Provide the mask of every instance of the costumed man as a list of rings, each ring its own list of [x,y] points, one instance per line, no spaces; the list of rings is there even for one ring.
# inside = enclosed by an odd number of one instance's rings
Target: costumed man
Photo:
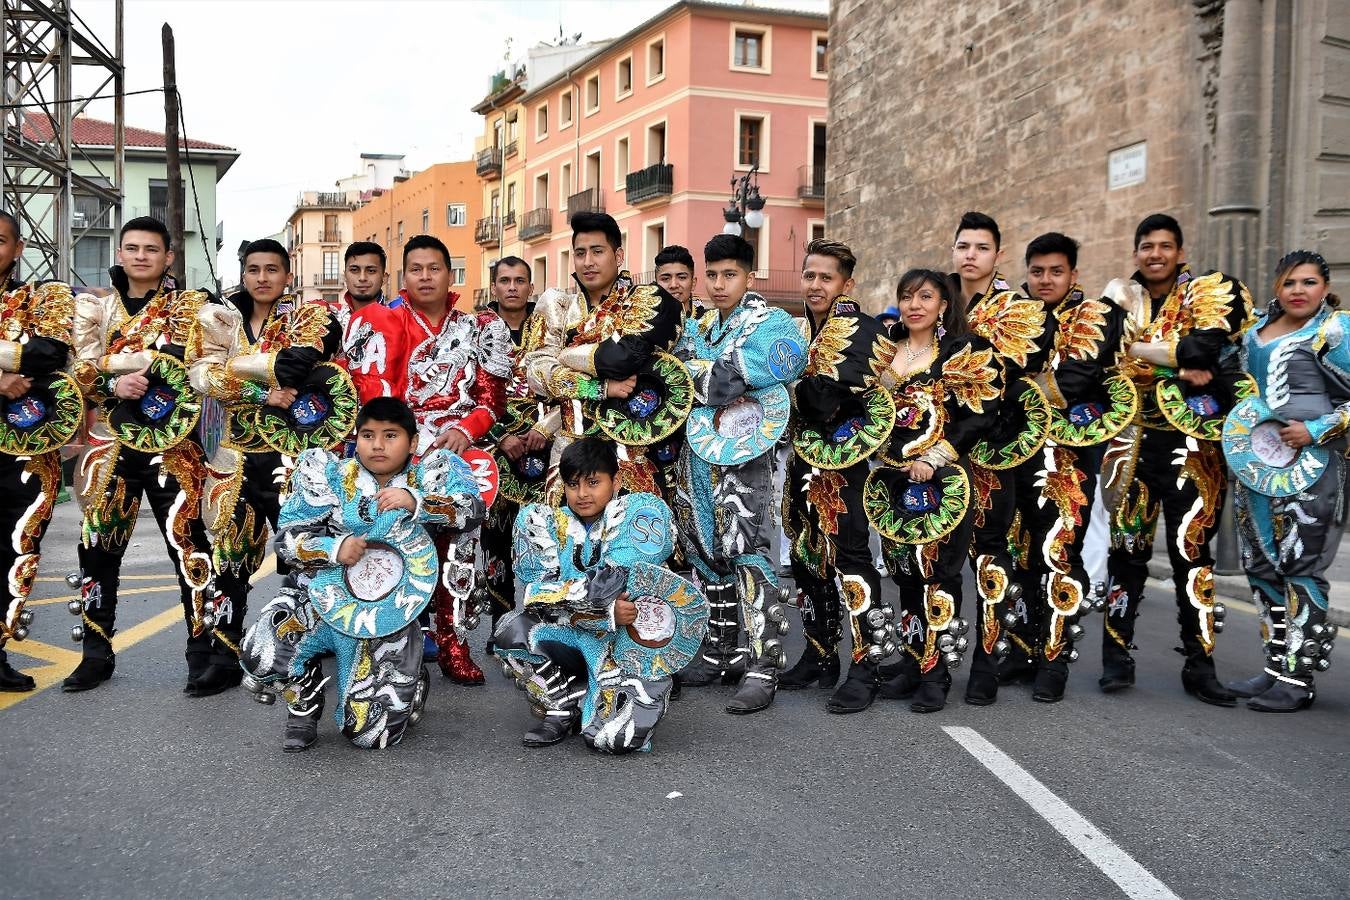
[[[683,382],[671,388],[666,379],[684,374],[684,368],[668,354],[681,333],[683,317],[679,301],[658,285],[636,285],[623,265],[622,235],[614,218],[604,213],[582,212],[571,217],[573,276],[580,290],[574,294],[555,289],[541,295],[536,311],[544,324],[540,346],[523,357],[526,376],[533,391],[558,403],[563,418],[553,446],[550,468],[550,493],[557,496],[556,466],[567,443],[599,429],[601,416],[613,425],[606,432],[620,441],[622,489],[660,493],[660,476],[648,452],[651,445],[675,432],[692,402]],[[665,392],[669,388],[681,396],[673,397]]]
[[[1184,661],[1182,680],[1184,689],[1206,703],[1235,706],[1235,696],[1217,680],[1212,654],[1221,613],[1214,601],[1211,542],[1218,529],[1228,480],[1219,441],[1226,412],[1255,388],[1240,369],[1239,346],[1242,335],[1253,319],[1253,303],[1245,285],[1220,271],[1194,278],[1184,264],[1182,229],[1172,216],[1153,213],[1136,227],[1134,256],[1138,269],[1131,278],[1112,281],[1104,292],[1126,312],[1125,345],[1119,368],[1133,379],[1142,398],[1135,422],[1110,441],[1102,467],[1103,495],[1111,510],[1110,588],[1103,639],[1103,674],[1098,684],[1108,694],[1134,685],[1133,638],[1159,518],[1165,521],[1165,538],[1174,581]]]
[[[522,736],[526,747],[555,745],[577,729],[591,748],[614,754],[650,750],[652,733],[666,712],[674,674],[690,661],[707,626],[707,602],[693,585],[662,567],[673,547],[670,509],[655,495],[637,491],[619,497],[619,462],[614,442],[593,435],[570,443],[559,461],[564,505],[530,504],[521,509],[516,522],[515,575],[526,587],[523,607],[502,618],[495,633],[495,651],[542,721]]]
[[[1001,251],[1001,233],[995,220],[980,212],[965,212],[957,226],[953,247],[954,274],[949,277],[971,331],[991,343],[1004,371],[1004,397],[992,433],[970,451],[973,522],[971,556],[978,597],[977,630],[964,702],[977,706],[995,703],[998,689],[998,655],[1002,612],[1023,602],[1009,542],[1019,501],[1016,480],[1009,470],[1031,458],[1046,440],[1049,414],[1048,403],[1040,388],[1024,376],[1042,369],[1054,344],[1051,316],[1042,303],[1028,299],[1001,278],[996,267]]]
[[[880,578],[871,553],[869,526],[861,501],[871,456],[891,432],[896,410],[888,392],[877,388],[876,379],[895,351],[877,319],[865,313],[851,296],[856,258],[850,248],[837,241],[818,239],[807,245],[802,274],[805,324],[811,336],[807,366],[793,390],[796,419],[783,499],[785,533],[791,542],[791,565],[806,643],[802,656],[778,681],[783,690],[800,690],[814,683],[825,689],[835,688],[840,672],[838,652],[845,606],[852,625],[853,646],[849,680],[833,694],[826,708],[835,712],[856,712],[869,706],[881,684],[876,665],[896,645],[884,636],[874,641],[873,630],[889,631],[891,619],[874,628],[869,611],[882,609]]]
[[[101,296],[83,292],[75,300],[74,336],[76,357],[73,373],[83,395],[98,410],[77,475],[83,515],[79,548],[83,659],[63,683],[64,692],[91,690],[112,676],[115,664],[113,649],[121,563],[137,521],[142,495],[148,500],[175,567],[187,631],[185,692],[192,696],[211,696],[237,683],[237,667],[227,641],[213,630],[216,588],[209,540],[201,515],[207,461],[196,431],[202,401],[188,377],[199,339],[198,317],[204,309],[220,308],[205,291],[178,291],[168,271],[174,256],[167,227],[156,218],[140,217],[128,221],[119,232],[117,265],[110,270],[113,290]]]
[[[672,245],[661,248],[654,260],[656,284],[680,302],[684,324],[700,319],[706,310],[705,304],[693,294],[697,283],[694,260],[689,250],[681,245]],[[682,425],[670,436],[650,446],[648,452],[659,473],[663,495],[672,498],[677,485],[676,469],[685,438],[685,429]],[[677,539],[671,567],[678,571],[688,571],[689,563],[685,556],[683,542]]]
[[[418,453],[425,454],[443,448],[461,456],[474,445],[487,442],[490,430],[503,417],[506,407],[506,390],[512,374],[512,342],[507,324],[493,311],[465,312],[454,307],[459,295],[451,291],[451,256],[443,242],[431,235],[417,235],[408,240],[403,250],[404,302],[397,310],[409,352],[406,399],[418,421]],[[466,606],[474,589],[475,560],[478,556],[479,528],[461,533],[437,528],[434,534],[444,572],[455,574],[443,576],[432,604],[435,618],[433,633],[438,652],[437,661],[443,675],[458,685],[483,685],[484,673],[471,657],[466,637],[477,613]]]
[[[774,698],[783,652],[779,635],[786,633],[787,620],[779,604],[779,585],[769,556],[775,523],[773,513],[773,447],[787,428],[791,406],[787,386],[799,376],[806,363],[805,340],[790,316],[747,289],[754,266],[754,247],[738,236],[719,234],[705,245],[704,255],[709,296],[714,307],[697,320],[687,320],[685,334],[674,350],[691,372],[695,406],[688,419],[685,445],[681,451],[673,502],[680,540],[718,619],[718,635],[738,633],[738,614],[748,636],[744,675],[726,710],[734,714],[748,714],[768,708]],[[703,652],[711,657],[714,641],[705,640]]]
[[[304,449],[339,446],[349,436],[358,406],[355,388],[345,370],[331,361],[341,348],[341,328],[323,303],[303,303],[288,291],[292,278],[289,255],[278,241],[260,238],[244,246],[242,288],[224,303],[204,305],[198,315],[200,349],[191,365],[192,384],[201,392],[219,400],[225,407],[225,433],[208,466],[203,510],[222,598],[216,612],[215,634],[222,648],[217,661],[228,686],[238,685],[243,672],[237,662],[251,579],[261,565],[267,549],[269,529],[277,527],[282,491],[297,458]],[[287,574],[285,561],[278,561],[277,572]]]
[[[381,396],[402,397],[406,390],[407,354],[401,322],[394,309],[402,303],[402,297],[386,298],[382,290],[387,264],[385,251],[379,244],[364,241],[352,243],[345,249],[343,275],[346,289],[341,299],[323,302],[342,329],[342,345],[334,360],[349,372],[362,403]]]
[[[9,537],[0,546],[0,572],[4,572],[6,587],[0,612],[0,691],[23,692],[35,690],[35,679],[9,665],[4,647],[9,640],[22,641],[27,637],[34,612],[24,609],[38,570],[41,542],[49,524],[61,483],[60,449],[79,427],[84,415],[83,401],[77,386],[65,374],[71,350],[74,302],[69,285],[57,282],[25,284],[16,277],[24,246],[17,218],[0,209],[0,383],[0,477],[4,500],[0,504],[0,530]]]
[[[507,393],[505,416],[489,431],[489,439],[497,446],[500,490],[481,531],[485,564],[485,582],[494,630],[501,617],[515,607],[516,584],[512,566],[513,527],[521,504],[543,501],[551,438],[561,419],[556,408],[536,397],[530,389],[520,364],[524,354],[538,345],[543,325],[534,312],[532,270],[526,260],[510,255],[492,264],[489,309],[496,313],[510,330],[514,365]]]
[[[241,662],[249,677],[246,685],[266,704],[280,692],[289,705],[286,752],[304,751],[314,744],[324,701],[320,656],[331,653],[337,657],[337,725],[353,744],[368,749],[393,746],[420,718],[429,687],[417,614],[430,602],[439,572],[436,548],[425,525],[461,531],[478,526],[484,506],[468,464],[447,451],[437,450],[412,465],[417,424],[412,412],[400,398],[378,397],[365,404],[357,417],[355,458],[342,458],[324,449],[305,450],[298,459],[279,518],[276,546],[278,557],[293,569],[279,596],[267,604],[241,644]]]
[[[1095,597],[1081,556],[1101,459],[1096,449],[1134,419],[1138,400],[1131,381],[1113,370],[1123,333],[1123,312],[1111,302],[1086,298],[1077,281],[1077,241],[1054,231],[1037,237],[1026,248],[1027,281],[1022,292],[1042,304],[1048,316],[1047,329],[1053,340],[1051,357],[1033,378],[1049,403],[1048,439],[1022,463],[1003,475],[1011,480],[1018,503],[1012,529],[1021,599],[1003,612],[1004,644],[1009,650],[1000,669],[1000,680],[1034,680],[1033,700],[1056,703],[1063,698],[1071,661],[1079,655],[1073,645],[1084,631],[1077,621],[1102,599]]]

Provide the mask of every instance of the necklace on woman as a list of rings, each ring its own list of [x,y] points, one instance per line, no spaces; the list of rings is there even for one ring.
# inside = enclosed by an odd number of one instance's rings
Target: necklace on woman
[[[905,346],[908,362],[912,362],[926,355],[928,348],[926,348],[921,352],[916,353],[913,348],[912,339],[907,339]]]

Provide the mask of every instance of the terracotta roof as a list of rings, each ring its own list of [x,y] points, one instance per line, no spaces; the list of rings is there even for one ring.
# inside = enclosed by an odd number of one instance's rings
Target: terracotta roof
[[[114,146],[114,123],[78,115],[72,122],[72,139],[74,143],[87,146]],[[162,149],[167,146],[165,134],[147,129],[126,125],[124,129],[124,144],[129,149]],[[25,138],[35,141],[46,141],[53,137],[53,124],[47,116],[26,115],[23,120],[22,129]],[[228,152],[237,155],[238,151],[231,147],[195,139],[181,140],[179,145],[198,150]]]

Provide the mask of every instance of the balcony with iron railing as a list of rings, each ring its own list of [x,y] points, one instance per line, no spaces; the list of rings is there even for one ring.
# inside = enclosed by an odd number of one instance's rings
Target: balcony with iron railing
[[[478,152],[476,156],[476,172],[479,177],[493,179],[501,177],[503,155],[500,147],[488,147]]]
[[[481,309],[485,308],[489,299],[489,290],[486,288],[476,288],[473,292],[474,309]]]
[[[317,240],[322,243],[341,243],[342,239],[340,230],[319,230]]]
[[[297,208],[314,208],[323,207],[354,208],[359,205],[358,201],[348,196],[347,192],[303,192],[297,202]]]
[[[332,287],[338,287],[341,283],[341,276],[337,273],[316,273],[312,275],[312,286],[317,287],[325,288]]]
[[[73,208],[72,225],[76,230],[91,229],[111,229],[113,220],[113,204],[101,200],[97,197],[75,195],[73,199]]]
[[[521,240],[530,241],[549,237],[552,231],[552,209],[546,207],[528,211],[523,217],[520,227],[519,236]]]
[[[516,211],[512,210],[507,212],[503,220],[503,228],[513,228],[517,225]]]
[[[589,188],[569,196],[567,206],[569,222],[571,217],[581,212],[604,212],[605,210],[602,193],[598,188]]]
[[[500,219],[495,217],[486,217],[478,220],[475,229],[475,243],[484,247],[495,247],[499,245],[501,237],[501,230],[502,224]]]
[[[798,196],[800,200],[824,202],[825,196],[825,165],[806,165],[798,168],[799,178]]]
[[[626,200],[631,205],[637,205],[659,199],[668,199],[673,192],[673,164],[657,164],[633,173],[628,173],[626,177]]]
[[[514,156],[518,150],[518,141],[513,140],[506,144],[504,150],[504,157],[507,158]]]

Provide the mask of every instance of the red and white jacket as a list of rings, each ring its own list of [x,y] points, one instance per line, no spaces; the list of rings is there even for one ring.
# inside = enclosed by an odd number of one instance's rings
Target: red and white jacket
[[[445,316],[436,327],[406,298],[392,313],[400,321],[408,351],[408,370],[405,397],[418,420],[420,447],[426,448],[448,428],[457,428],[474,443],[480,443],[504,413],[507,386],[512,375],[513,345],[507,324],[491,311],[465,312],[454,307],[457,294],[450,293]]]
[[[386,305],[383,296],[358,310],[353,310],[349,294],[345,293],[338,301],[320,301],[332,314],[342,328],[342,346],[334,361],[344,366],[353,379],[362,404],[374,398],[384,396],[404,397],[406,391],[408,364],[408,348],[405,328],[395,308]]]

